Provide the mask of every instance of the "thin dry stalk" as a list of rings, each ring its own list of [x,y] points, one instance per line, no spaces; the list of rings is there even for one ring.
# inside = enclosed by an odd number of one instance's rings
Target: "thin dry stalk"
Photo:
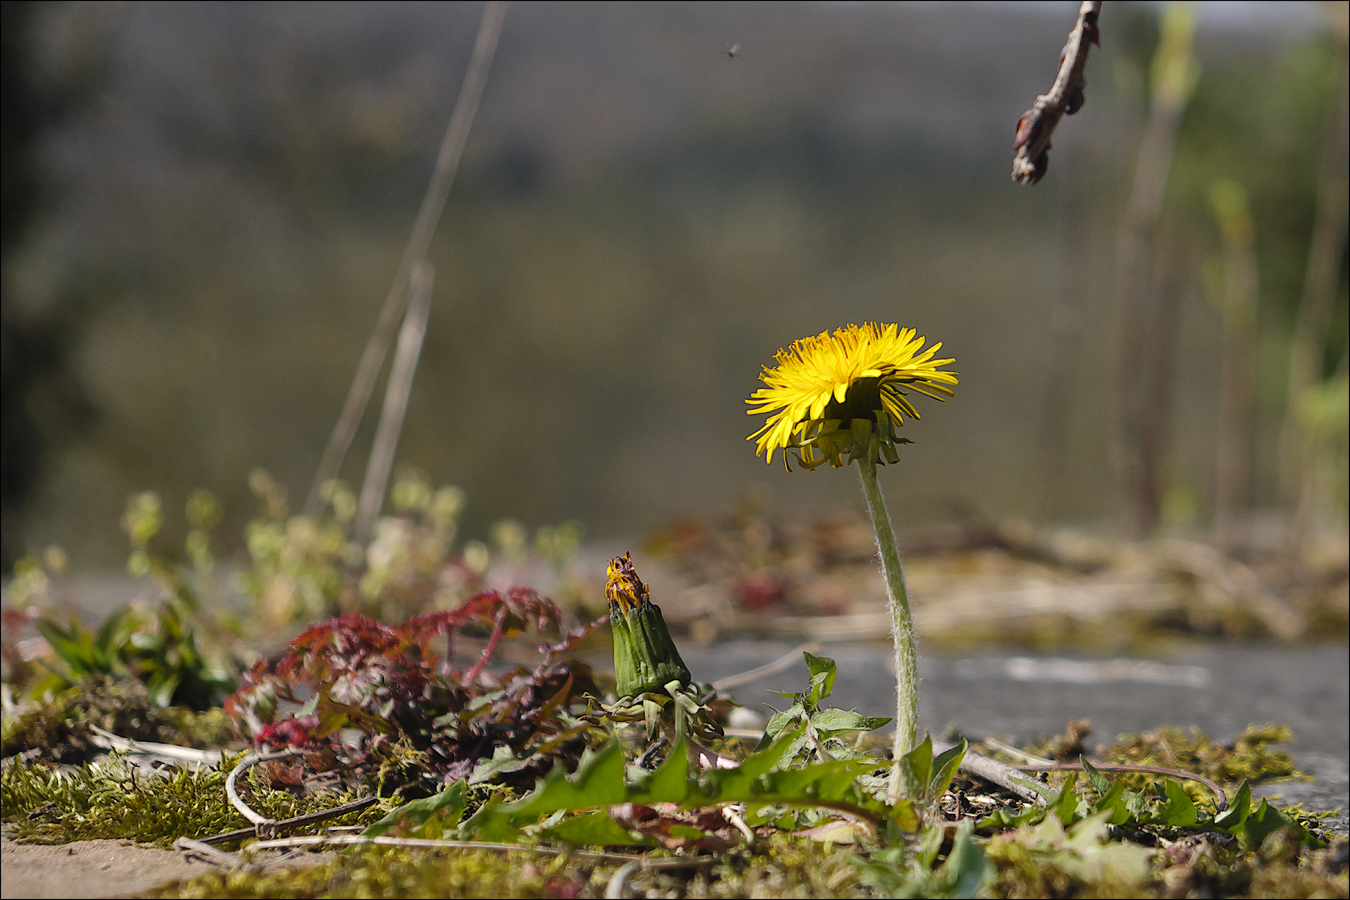
[[[1037,444],[1041,467],[1039,478],[1040,516],[1043,521],[1052,521],[1059,511],[1059,503],[1065,491],[1066,473],[1069,469],[1069,426],[1083,355],[1083,338],[1086,324],[1091,266],[1091,180],[1088,162],[1093,154],[1089,150],[1076,152],[1068,182],[1064,184],[1065,206],[1062,222],[1062,245],[1057,302],[1050,321],[1051,351],[1048,355],[1050,368],[1042,405]]]
[[[1145,335],[1153,291],[1153,262],[1155,237],[1180,122],[1198,76],[1198,66],[1192,52],[1194,13],[1185,5],[1175,4],[1164,15],[1162,41],[1154,61],[1154,85],[1150,114],[1137,158],[1134,181],[1119,246],[1117,313],[1115,333],[1115,373],[1116,425],[1113,449],[1118,481],[1130,533],[1135,538],[1144,538],[1155,528],[1158,503],[1150,496],[1143,443],[1149,396]]]
[[[408,302],[410,280],[415,266],[425,259],[437,225],[443,212],[482,93],[501,30],[506,4],[500,0],[487,3],[466,77],[442,143],[435,168],[415,224],[373,332],[364,350],[347,399],[321,460],[304,509],[307,515],[317,515],[323,504],[322,487],[337,476],[365,411],[383,362]]]
[[[778,673],[789,668],[801,659],[803,652],[820,653],[823,645],[818,642],[809,642],[797,647],[775,660],[762,666],[724,678],[712,683],[713,688],[719,692],[724,692]]]
[[[422,259],[413,271],[410,303],[399,336],[380,419],[362,487],[354,533],[355,541],[364,544],[370,538],[383,501],[391,467],[405,417],[413,379],[427,329],[434,276],[431,264]]]
[[[1250,476],[1254,394],[1252,367],[1256,342],[1258,287],[1254,231],[1244,192],[1230,181],[1215,186],[1214,204],[1224,243],[1223,347],[1218,437],[1215,506],[1216,539],[1220,548],[1229,553],[1233,552],[1239,540],[1239,525],[1248,505],[1248,484]]]
[[[1018,121],[1014,146],[1015,156],[1011,178],[1021,184],[1032,185],[1040,181],[1048,167],[1048,153],[1051,148],[1051,137],[1062,116],[1076,114],[1085,102],[1085,68],[1091,44],[1101,45],[1098,23],[1101,6],[1100,0],[1083,0],[1077,20],[1061,53],[1057,77],[1049,92],[1038,96],[1033,106]]]

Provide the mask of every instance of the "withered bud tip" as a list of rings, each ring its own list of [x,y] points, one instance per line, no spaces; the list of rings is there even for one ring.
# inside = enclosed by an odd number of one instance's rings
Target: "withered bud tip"
[[[651,602],[648,588],[637,575],[631,560],[631,554],[627,553],[622,557],[611,559],[608,568],[608,580],[605,591],[607,598],[611,605],[617,606],[625,616],[633,609],[640,608]]]

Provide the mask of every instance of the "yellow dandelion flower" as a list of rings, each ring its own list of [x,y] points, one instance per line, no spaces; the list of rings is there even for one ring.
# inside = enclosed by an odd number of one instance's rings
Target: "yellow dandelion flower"
[[[790,451],[808,471],[827,461],[836,468],[864,456],[874,463],[897,462],[895,444],[910,442],[895,433],[907,417],[920,418],[908,396],[911,390],[941,401],[954,394],[949,386],[958,384],[957,373],[939,369],[955,359],[933,359],[942,343],[923,349],[925,340],[912,329],[890,324],[865,323],[797,340],[788,348],[776,354],[777,366],[764,368],[761,378],[765,385],[747,400],[750,415],[768,414],[767,423],[747,439],[757,441],[757,455],[763,453],[769,463],[776,449],[783,448],[785,465]]]

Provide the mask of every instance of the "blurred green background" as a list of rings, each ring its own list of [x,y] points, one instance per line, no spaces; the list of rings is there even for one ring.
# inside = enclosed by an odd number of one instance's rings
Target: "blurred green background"
[[[900,527],[944,514],[935,497],[962,497],[992,516],[1114,526],[1122,513],[1111,470],[1111,364],[1121,226],[1149,104],[1149,67],[1158,46],[1161,4],[1106,3],[1082,112],[1060,124],[1045,181],[1028,189],[1010,181],[1014,123],[1050,82],[1078,3],[591,4],[513,2],[454,190],[430,254],[437,274],[431,319],[397,458],[467,492],[464,533],[479,536],[499,517],[535,526],[577,518],[593,540],[627,541],[679,513],[715,514],[748,490],[775,510],[862,504],[850,473],[787,474],[755,456],[744,402],[777,349],[802,336],[873,318],[914,327],[955,356],[962,385],[947,405],[924,404],[901,463],[881,476]],[[195,487],[210,487],[228,509],[227,534],[256,512],[247,473],[261,465],[303,500],[412,226],[475,39],[482,4],[4,4],[3,563],[58,543],[78,567],[120,564],[127,544],[116,526],[128,494],[154,488],[176,509]],[[1343,78],[1345,4],[1201,4],[1197,14],[1198,81],[1180,126],[1158,234],[1176,304],[1173,394],[1152,413],[1168,423],[1163,527],[1206,531],[1212,516],[1223,325],[1219,297],[1224,244],[1209,198],[1217,181],[1236,181],[1249,200],[1259,282],[1250,508],[1276,506],[1290,341],[1303,292],[1324,147]],[[1343,376],[1347,346],[1345,232],[1340,233],[1332,323],[1320,338],[1319,377]],[[376,414],[372,409],[342,474],[359,484]],[[1343,480],[1330,506],[1344,519]]]

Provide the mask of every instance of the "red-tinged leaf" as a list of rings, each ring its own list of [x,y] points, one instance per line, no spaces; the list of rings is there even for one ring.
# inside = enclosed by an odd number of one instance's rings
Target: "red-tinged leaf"
[[[655,840],[668,849],[679,851],[721,852],[733,845],[729,839],[731,827],[719,809],[713,808],[697,813],[680,812],[674,804],[663,804],[661,809],[630,803],[624,803],[609,807],[609,816],[622,828],[633,831]],[[726,831],[726,835],[718,834],[718,830]]]
[[[418,615],[397,627],[352,612],[313,626],[295,639],[275,666],[256,666],[228,706],[243,732],[259,744],[304,747],[327,760],[326,752],[339,762],[352,751],[337,741],[337,729],[351,726],[364,734],[353,764],[385,764],[389,748],[401,741],[423,752],[416,765],[426,773],[455,778],[467,776],[484,760],[505,752],[530,764],[510,778],[531,779],[561,760],[570,770],[586,745],[585,733],[566,712],[582,692],[600,693],[588,666],[563,655],[602,621],[575,630],[559,644],[541,647],[546,656],[533,670],[520,667],[502,675],[484,669],[499,640],[529,628],[552,629],[562,618],[556,604],[532,590],[520,588],[505,592],[486,591],[469,598],[458,609]],[[453,673],[430,650],[440,636],[451,642],[457,630],[467,626],[492,627],[490,645],[471,673]],[[277,700],[304,706],[299,710],[274,716]]]
[[[583,883],[572,879],[556,876],[549,879],[545,887],[545,892],[551,897],[561,900],[573,900],[580,897],[585,887]]]
[[[304,768],[299,765],[287,765],[277,760],[267,762],[266,770],[269,785],[274,788],[302,787],[304,783]]]
[[[331,771],[339,767],[340,763],[331,747],[324,746],[315,752],[304,754],[302,759],[318,773]]]

